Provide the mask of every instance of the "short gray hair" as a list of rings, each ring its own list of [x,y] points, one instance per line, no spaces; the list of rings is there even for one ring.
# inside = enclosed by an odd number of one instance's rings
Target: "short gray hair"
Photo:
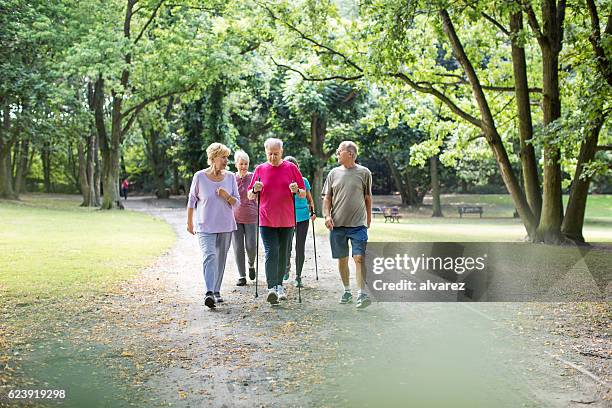
[[[283,160],[290,162],[294,164],[299,168],[299,166],[298,162],[296,158],[292,156],[285,156]]]
[[[276,146],[282,149],[283,147],[283,143],[281,139],[275,138],[269,138],[265,140],[264,144],[264,148],[267,149]]]
[[[234,155],[234,160],[236,164],[241,160],[245,160],[248,164],[250,161],[248,154],[245,151],[241,150],[237,150]]]
[[[357,158],[358,152],[358,148],[356,144],[354,142],[350,141],[343,141],[339,144],[340,148],[344,147],[346,150],[352,154],[354,158]]]

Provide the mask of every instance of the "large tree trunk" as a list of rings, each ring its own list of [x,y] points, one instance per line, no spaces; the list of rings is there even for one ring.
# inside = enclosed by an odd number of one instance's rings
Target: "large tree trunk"
[[[403,181],[403,183],[406,187],[406,191],[408,196],[408,205],[413,205],[417,204],[416,196],[413,184],[410,168],[410,166],[406,166],[406,168],[402,175]]]
[[[29,138],[24,138],[21,142],[21,146],[19,155],[18,160],[14,182],[15,193],[18,195],[25,190],[25,179],[27,176],[29,168],[29,153],[30,143]]]
[[[101,162],[99,152],[99,147],[98,136],[96,135],[94,140],[95,146],[93,152],[94,176],[94,202],[92,206],[101,206],[101,199],[102,195],[101,188],[101,172],[102,174],[101,166]]]
[[[316,113],[311,113],[311,142],[309,147],[311,153],[316,160],[314,175],[314,180],[312,180],[312,195],[315,206],[316,213],[320,216],[322,213],[322,198],[321,194],[323,189],[323,168],[331,155],[331,153],[326,153],[324,150],[324,145],[326,134],[326,119],[321,117]]]
[[[520,11],[510,16],[510,28],[512,36],[512,57],[515,85],[515,92],[519,124],[520,156],[524,188],[527,200],[536,220],[540,218],[542,203],[542,199],[535,152],[533,145],[529,142],[533,137],[533,130],[530,103],[530,97],[528,89],[527,66],[524,46],[519,42],[518,36],[523,27],[523,21],[522,14]]]
[[[46,193],[51,193],[51,147],[49,142],[45,142],[41,150],[41,158],[43,167],[43,171],[44,187]]]
[[[402,200],[402,204],[406,205],[410,205],[410,197],[407,189],[403,181],[402,176],[400,172],[395,165],[392,157],[388,154],[384,157],[395,184],[396,188],[399,192]]]
[[[447,10],[441,10],[440,13],[443,23],[444,30],[450,41],[455,57],[463,68],[472,88],[473,94],[480,111],[481,117],[481,129],[489,145],[492,150],[497,163],[505,185],[513,200],[514,205],[518,212],[529,236],[533,239],[537,224],[536,220],[523,191],[520,187],[518,180],[513,170],[501,138],[495,126],[494,119],[478,77],[457,35]]]
[[[177,164],[173,161],[172,164],[172,187],[171,194],[175,195],[179,195],[180,185],[180,178]]]
[[[552,142],[545,142],[544,147],[543,182],[543,201],[541,217],[537,232],[538,238],[547,243],[557,243],[561,241],[562,206],[561,183],[560,148]],[[544,125],[548,125],[560,117],[560,103],[558,83],[558,55],[544,50],[543,55],[544,78],[543,83],[543,101]]]
[[[437,160],[437,156],[432,156],[430,159],[430,174],[431,180],[432,202],[432,208],[433,210],[432,217],[443,217],[441,205],[440,190],[440,184],[438,172]]]
[[[81,206],[89,207],[91,203],[90,186],[88,181],[87,172],[87,168],[86,155],[83,140],[79,140],[77,145],[78,159],[78,175],[79,187],[83,200]]]
[[[562,47],[563,25],[565,10],[565,0],[560,0],[558,7],[555,0],[544,0],[542,4],[542,11],[543,31],[536,31],[542,54],[543,84],[543,123],[546,127],[556,120],[561,116],[561,107],[558,77],[558,70],[559,54]],[[560,148],[553,142],[545,139],[544,148],[543,185],[543,200],[541,217],[537,230],[537,238],[547,243],[557,244],[561,242],[561,226],[563,213],[561,183]],[[537,27],[533,22],[532,28]]]
[[[0,198],[17,199],[17,195],[14,190],[13,185],[12,170],[11,157],[12,141],[9,136],[10,124],[10,113],[8,104],[2,103],[2,125],[0,128]]]
[[[83,201],[82,206],[93,207],[97,207],[101,205],[100,182],[100,164],[98,150],[98,146],[97,115],[101,113],[97,113],[97,104],[101,102],[96,98],[101,98],[96,93],[93,82],[87,81],[87,101],[89,109],[94,116],[94,120],[90,122],[90,126],[89,134],[87,138],[87,147],[85,169],[86,185],[87,191],[83,191]],[[103,116],[101,119],[101,127],[105,130]]]
[[[595,155],[600,131],[603,125],[605,118],[600,108],[598,117],[587,130],[587,135],[581,146],[575,173],[566,212],[562,226],[562,232],[569,238],[578,242],[585,242],[582,232],[583,228],[589,185],[592,177],[582,177],[583,173],[583,166],[593,160]]]

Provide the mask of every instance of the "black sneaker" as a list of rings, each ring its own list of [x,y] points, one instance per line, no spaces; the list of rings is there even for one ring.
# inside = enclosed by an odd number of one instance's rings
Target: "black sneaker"
[[[237,281],[236,286],[246,286],[247,283],[246,278],[242,277]]]
[[[255,268],[251,266],[250,268],[249,266],[249,279],[251,280],[255,280],[255,272],[256,274]]]
[[[371,301],[367,294],[363,293],[358,297],[356,304],[356,308],[361,309],[363,309],[367,307],[371,304]]]
[[[339,302],[341,304],[347,304],[352,302],[353,298],[352,293],[347,291],[345,291],[342,296]]]
[[[208,292],[205,297],[205,299],[204,304],[208,307],[212,309],[215,308],[215,300],[213,296],[212,292]]]
[[[272,288],[268,290],[268,294],[266,300],[268,302],[272,305],[278,305],[279,303],[278,299],[278,295],[275,288]]]
[[[216,303],[223,303],[224,301],[219,292],[215,292],[217,293],[214,293],[214,299]]]

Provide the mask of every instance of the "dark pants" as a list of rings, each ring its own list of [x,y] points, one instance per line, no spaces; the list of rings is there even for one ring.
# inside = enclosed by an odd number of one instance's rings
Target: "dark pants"
[[[260,230],[265,252],[265,269],[268,289],[272,288],[278,285],[282,285],[283,277],[287,263],[288,253],[292,227],[267,227],[261,226]]]
[[[128,189],[126,188],[122,188],[121,191],[122,192],[122,196],[123,196],[126,201],[128,197]]]
[[[296,276],[300,278],[305,260],[305,244],[307,236],[309,225],[310,225],[309,220],[297,222],[296,254]],[[290,269],[290,265],[292,246],[293,234],[292,230],[289,243],[287,263],[286,270],[289,271]]]

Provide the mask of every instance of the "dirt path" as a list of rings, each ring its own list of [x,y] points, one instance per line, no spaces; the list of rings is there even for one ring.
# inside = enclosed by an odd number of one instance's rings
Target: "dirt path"
[[[30,355],[30,373],[54,378],[53,384],[70,383],[73,397],[63,406],[82,406],[277,407],[300,406],[562,407],[580,406],[605,407],[610,396],[609,389],[550,356],[557,353],[603,377],[609,376],[608,364],[593,366],[563,345],[564,337],[554,337],[543,323],[555,317],[538,315],[537,304],[378,303],[363,311],[337,303],[341,288],[326,238],[317,236],[320,280],[315,282],[311,236],[307,242],[303,303],[298,304],[296,289],[289,287],[289,300],[277,308],[268,307],[263,298],[253,299],[254,286],[236,287],[237,273],[231,249],[221,293],[227,302],[211,312],[203,304],[203,281],[197,239],[186,232],[184,202],[177,200],[156,200],[132,197],[126,202],[128,209],[147,212],[171,224],[177,235],[176,246],[147,270],[83,312],[80,319],[65,323],[65,333]],[[603,334],[603,348],[610,344],[604,329],[593,326],[593,332]],[[260,294],[265,294],[265,284],[260,281]]]

